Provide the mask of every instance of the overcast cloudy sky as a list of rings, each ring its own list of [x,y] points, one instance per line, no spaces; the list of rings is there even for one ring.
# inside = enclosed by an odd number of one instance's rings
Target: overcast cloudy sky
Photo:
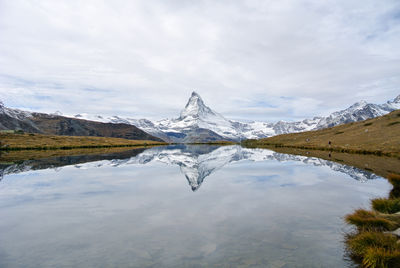
[[[375,103],[382,103],[400,94],[400,0],[346,0],[196,1],[167,0],[153,1],[82,1],[0,0],[0,100],[10,107],[47,112],[61,111],[65,114],[85,113],[108,115],[120,115],[138,118],[161,119],[167,117],[177,117],[189,97],[192,90],[196,90],[210,107],[228,118],[273,121],[281,119],[295,120],[316,115],[325,115],[333,111],[344,108],[361,99]]]

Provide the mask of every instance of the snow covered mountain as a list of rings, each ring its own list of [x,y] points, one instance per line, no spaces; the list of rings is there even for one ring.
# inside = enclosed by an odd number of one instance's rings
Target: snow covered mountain
[[[259,122],[255,122],[245,123],[226,119],[220,114],[208,107],[197,93],[193,92],[185,107],[181,112],[179,117],[175,119],[165,119],[155,122],[145,119],[122,118],[115,116],[106,118],[100,116],[76,115],[77,118],[82,118],[90,120],[106,122],[132,124],[152,135],[163,139],[167,141],[180,142],[192,142],[220,140],[232,140],[236,141],[244,139],[255,139],[269,137],[275,135],[321,129],[346,123],[359,121],[383,115],[400,108],[400,95],[393,100],[381,105],[367,103],[364,101],[358,102],[346,109],[333,113],[326,117],[316,117],[295,122],[290,122],[280,121],[275,123]]]
[[[155,122],[145,119],[122,118],[117,116],[107,117],[97,116],[99,115],[92,116],[85,114],[79,114],[74,116],[77,118],[103,122],[120,123],[125,123],[132,124],[150,134],[168,141],[179,142],[198,142],[216,140],[236,140],[247,137],[242,134],[243,128],[242,123],[232,121],[225,119],[222,115],[217,113],[205,105],[201,97],[195,92],[193,92],[185,107],[181,112],[179,117],[175,119],[165,119]]]
[[[257,162],[262,161],[277,161],[281,162],[292,161],[300,161],[305,164],[317,166],[327,166],[335,171],[347,174],[352,178],[361,182],[377,178],[378,176],[365,170],[318,158],[278,153],[265,149],[254,149],[244,148],[238,145],[230,146],[217,146],[176,145],[172,146],[154,147],[143,151],[133,150],[129,155],[124,152],[121,154],[97,156],[80,156],[62,157],[45,160],[28,160],[21,163],[9,165],[0,165],[0,181],[6,174],[25,172],[31,170],[50,168],[54,168],[58,169],[63,166],[70,165],[74,165],[78,168],[96,168],[104,166],[111,166],[115,167],[129,165],[144,165],[153,162],[161,162],[168,165],[177,165],[186,178],[192,191],[197,191],[206,178],[228,164],[244,160]]]
[[[3,102],[0,101],[0,114],[9,116],[9,117],[17,119],[23,119],[27,117],[31,116],[32,113],[27,111],[23,111],[18,109],[14,109],[8,108],[4,106]],[[0,123],[1,125],[1,121]]]
[[[132,125],[155,137],[171,142],[189,143],[192,142],[202,142],[222,140],[228,140],[237,141],[245,139],[257,139],[282,134],[314,130],[330,127],[346,123],[359,121],[380,116],[400,108],[400,95],[393,100],[381,105],[368,103],[364,101],[358,102],[346,109],[333,113],[326,117],[316,117],[295,122],[290,122],[280,121],[275,123],[261,122],[252,122],[248,123],[229,120],[224,117],[207,106],[197,92],[193,92],[185,107],[181,112],[179,117],[174,119],[165,119],[158,121],[152,121],[145,119],[122,118],[118,116],[106,117],[98,115],[78,114],[72,117],[76,119],[83,119],[105,123],[124,124]],[[16,127],[23,129],[29,132],[35,132],[37,126],[29,119],[41,114],[28,112],[7,108],[0,102],[0,129],[12,129]],[[59,111],[48,116],[52,117],[64,118]]]
[[[370,104],[364,101],[357,102],[348,108],[344,110],[333,113],[327,117],[320,119],[316,127],[318,129],[335,126],[341,124],[353,122],[360,121],[384,115],[393,111],[400,108],[400,95],[393,100],[381,105],[374,104]]]

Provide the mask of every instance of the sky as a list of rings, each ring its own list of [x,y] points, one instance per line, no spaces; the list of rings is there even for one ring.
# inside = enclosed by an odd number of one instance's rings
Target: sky
[[[131,1],[115,0],[77,1],[73,0],[47,1],[0,0],[0,100],[9,107],[41,112],[61,112],[68,115],[83,113],[106,115],[116,115],[155,120],[178,117],[193,90],[199,93],[209,107],[230,119],[271,121],[303,119],[343,109],[360,100],[375,103],[383,103],[400,95],[400,0],[299,0],[227,1],[173,0]]]

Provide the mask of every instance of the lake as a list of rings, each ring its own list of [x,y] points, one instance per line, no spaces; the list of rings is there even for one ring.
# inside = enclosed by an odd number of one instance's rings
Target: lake
[[[354,267],[345,252],[344,234],[352,229],[342,221],[345,215],[360,207],[369,208],[371,198],[386,197],[392,187],[386,180],[370,172],[324,159],[279,153],[264,149],[250,149],[237,146],[176,145],[143,149],[136,149],[110,154],[67,156],[0,164],[0,267]]]

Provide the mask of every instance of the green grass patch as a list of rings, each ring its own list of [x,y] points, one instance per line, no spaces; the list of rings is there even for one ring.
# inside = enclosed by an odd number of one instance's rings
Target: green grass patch
[[[387,175],[388,180],[393,186],[394,187],[398,188],[399,187],[400,189],[400,176],[399,174],[395,174],[394,173]]]
[[[335,133],[335,135],[342,134],[345,132],[343,131],[339,131]]]
[[[373,124],[373,122],[368,122],[370,123],[365,123],[364,126],[369,126]]]
[[[344,162],[344,160],[340,159],[335,159],[337,158],[333,159],[337,162]]]
[[[79,149],[101,148],[108,148],[129,147],[136,147],[149,146],[166,145],[163,143],[148,143],[150,144],[145,143],[141,144],[140,143],[136,144],[127,144],[117,145],[119,144],[111,145],[88,145],[68,146],[45,146],[25,147],[10,147],[0,148],[0,150],[7,151],[15,151],[34,150],[55,150],[60,149],[64,150]]]
[[[0,130],[0,133],[7,134],[14,133],[14,130]]]
[[[388,214],[392,214],[400,211],[400,199],[393,199],[379,198],[371,201],[373,209],[379,212]]]
[[[389,174],[387,177],[388,181],[392,184],[393,188],[390,193],[390,198],[400,198],[400,175],[396,174]]]
[[[388,124],[386,125],[388,126],[392,126],[393,125],[400,124],[400,121],[394,121],[396,122],[392,122]]]

